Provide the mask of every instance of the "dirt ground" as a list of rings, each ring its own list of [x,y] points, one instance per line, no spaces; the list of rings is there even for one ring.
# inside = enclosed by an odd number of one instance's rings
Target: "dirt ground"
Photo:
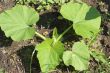
[[[3,71],[6,73],[29,73],[30,71],[30,64],[31,56],[33,52],[35,44],[41,42],[42,40],[38,38],[34,38],[34,40],[23,41],[19,42],[15,42],[13,41],[9,38],[5,37],[5,36],[4,32],[0,29],[0,68],[3,68]],[[107,57],[110,57],[110,15],[107,13],[110,13],[110,0],[102,0],[104,1],[98,0],[83,0],[83,1],[92,6],[96,7],[100,12],[102,16],[102,20],[101,29],[102,30],[99,36],[101,38],[97,40]],[[59,33],[61,33],[68,25],[68,23],[72,23],[66,20],[58,20],[58,16],[60,15],[57,11],[57,7],[54,7],[53,10],[49,11],[44,11],[44,12],[40,14],[40,20],[37,24],[39,25],[37,27],[42,34],[46,31],[48,31],[50,33],[46,35],[47,37],[51,36],[51,31],[53,28],[53,26],[55,26],[60,30]],[[66,67],[62,62],[57,68],[56,70],[51,73],[72,73],[72,72],[73,71],[72,67]],[[0,12],[4,12],[3,11],[10,8],[14,6],[15,4],[14,0],[7,0],[7,2],[0,2]],[[40,73],[40,68],[38,60],[36,57],[36,55],[34,55],[34,58],[33,58],[31,67],[32,73]],[[72,41],[76,41],[79,40],[79,36],[70,35],[67,37],[66,35],[64,39],[65,40],[69,43],[64,45],[66,46],[65,47],[71,47]],[[90,67],[90,73],[99,73],[97,68],[97,62],[93,61],[92,60]],[[104,73],[110,73],[110,69],[109,69]],[[59,28],[63,27],[59,24],[65,24],[62,29]],[[83,72],[79,72],[75,71],[74,73],[85,73]],[[42,29],[42,26],[46,27],[46,29]],[[51,25],[43,25],[45,24],[53,24]],[[67,39],[68,37],[72,39]],[[71,46],[67,46],[68,44]],[[104,68],[106,68],[105,65]]]

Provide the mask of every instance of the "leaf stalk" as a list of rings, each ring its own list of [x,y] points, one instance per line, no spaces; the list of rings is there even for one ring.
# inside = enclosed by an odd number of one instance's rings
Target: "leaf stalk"
[[[47,38],[41,34],[37,32],[34,33],[39,37],[44,40]]]
[[[72,25],[70,26],[58,37],[56,41],[57,43],[69,30],[74,26]]]

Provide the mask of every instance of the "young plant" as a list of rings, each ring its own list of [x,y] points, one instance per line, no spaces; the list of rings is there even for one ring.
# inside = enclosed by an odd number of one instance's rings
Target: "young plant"
[[[33,27],[38,20],[39,20],[39,16],[37,12],[33,9],[29,7],[21,5],[17,5],[11,9],[4,12],[0,14],[0,25],[1,29],[6,33],[4,34],[8,37],[10,37],[15,41],[20,41],[25,40],[32,39],[34,35],[36,35],[43,39],[44,41],[39,44],[36,45],[35,50],[38,51],[37,57],[39,61],[42,72],[47,73],[48,73],[55,69],[58,64],[62,61],[62,57],[64,62],[67,66],[71,65],[77,70],[81,70],[79,71],[85,70],[88,68],[89,58],[90,60],[90,56],[89,43],[87,46],[83,40],[82,40],[73,44],[72,51],[64,51],[65,48],[63,43],[62,43],[60,39],[62,39],[63,35],[66,33],[73,27],[73,28],[77,34],[78,35],[82,36],[84,38],[91,39],[95,37],[93,36],[96,36],[100,30],[99,31],[101,21],[101,17],[98,11],[93,7],[86,5],[88,4],[82,3],[68,3],[63,5],[62,4],[60,12],[64,18],[69,20],[73,22],[73,24],[68,27],[62,34],[58,34],[57,32],[57,28],[56,27],[53,31],[53,35],[52,38],[47,38],[35,31],[34,27]]]

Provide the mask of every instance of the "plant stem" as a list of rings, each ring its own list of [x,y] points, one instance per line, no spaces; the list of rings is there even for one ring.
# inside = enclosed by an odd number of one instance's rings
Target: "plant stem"
[[[56,42],[58,42],[64,35],[66,33],[74,26],[72,25],[68,27],[57,39]]]
[[[31,66],[34,54],[36,50],[35,48],[33,52],[32,52],[30,64],[30,73],[31,73]]]
[[[44,40],[47,38],[41,34],[37,32],[35,32],[35,34]]]

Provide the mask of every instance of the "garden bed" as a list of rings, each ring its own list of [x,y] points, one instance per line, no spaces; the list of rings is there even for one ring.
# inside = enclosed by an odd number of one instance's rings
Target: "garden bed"
[[[0,65],[1,71],[3,68],[3,73],[30,73],[30,69],[32,72],[33,73],[40,73],[41,71],[41,70],[38,58],[37,59],[36,55],[39,52],[35,51],[32,58],[32,54],[34,50],[35,45],[41,43],[43,40],[41,38],[33,36],[35,37],[26,41],[22,41],[18,42],[14,41],[9,37],[9,38],[6,37],[4,32],[0,29]],[[106,58],[108,62],[110,58],[110,13],[110,1],[108,0],[103,1],[89,0],[82,0],[85,2],[89,5],[90,5],[98,9],[98,10],[101,14],[102,18],[101,25],[101,31],[98,36],[95,43],[92,46],[104,53]],[[64,33],[62,32],[70,26],[68,25],[73,23],[72,22],[66,19],[60,19],[61,13],[60,15],[59,10],[60,6],[57,4],[52,4],[50,9],[48,9],[46,10],[45,8],[41,10],[39,10],[40,19],[39,20],[34,27],[35,27],[38,32],[48,38],[51,37],[52,37],[52,32],[55,26],[57,29],[59,34]],[[62,62],[57,66],[55,70],[50,73],[53,73],[90,73],[102,73],[100,72],[106,73],[110,73],[110,68],[108,65],[101,63],[103,62],[98,62],[93,58],[91,58],[90,62],[89,69],[84,71],[77,71],[71,66],[67,66]],[[71,28],[68,33],[66,33],[61,41],[63,42],[66,49],[67,50],[71,50],[73,44],[83,38],[75,33],[75,31],[71,32],[72,30]],[[0,9],[1,13],[6,10],[12,8],[14,5],[15,7],[16,2],[12,0],[6,0],[9,2],[0,2]],[[40,3],[36,4],[30,3],[29,5],[35,9],[40,5]],[[30,64],[32,60],[32,64],[30,66]]]

